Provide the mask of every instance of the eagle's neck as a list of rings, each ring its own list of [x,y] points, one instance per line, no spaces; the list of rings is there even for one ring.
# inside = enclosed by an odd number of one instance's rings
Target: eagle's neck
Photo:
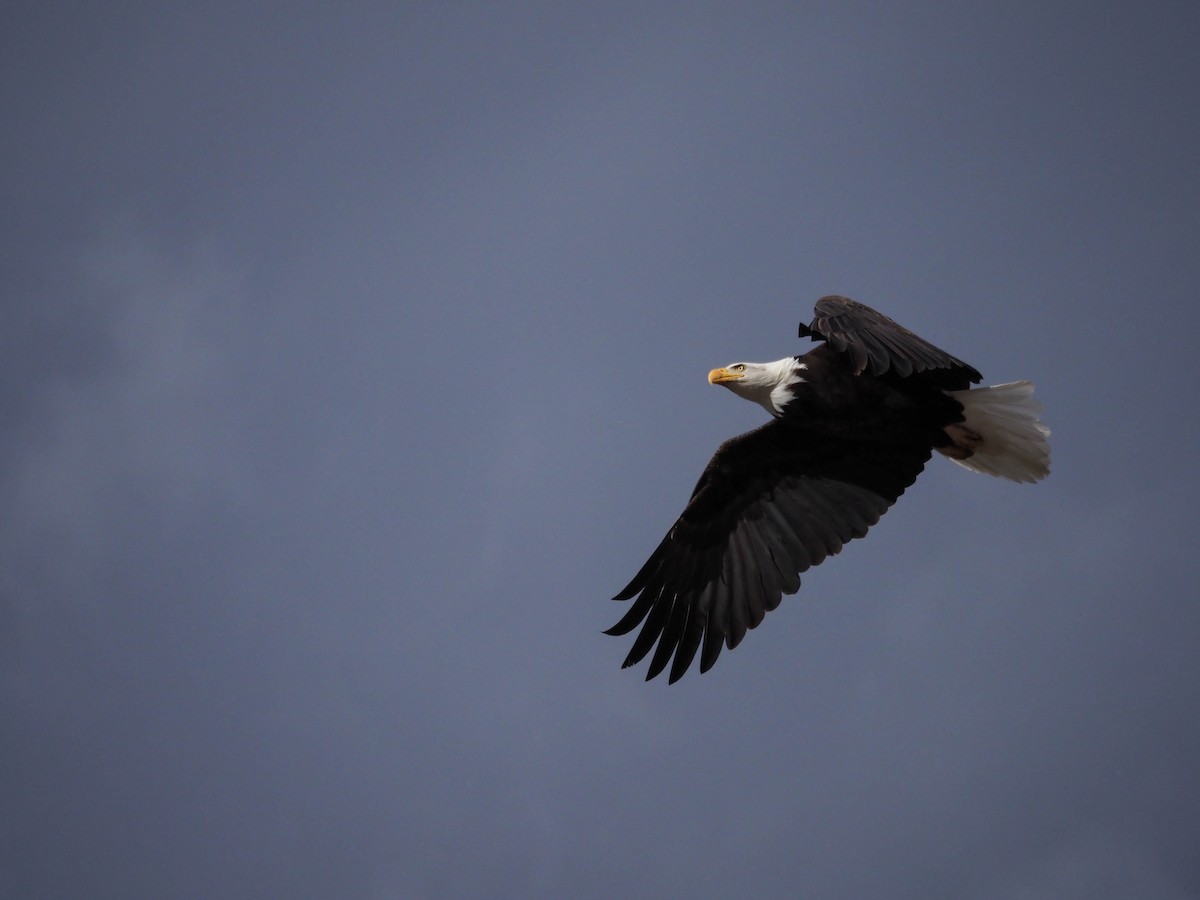
[[[730,385],[736,393],[763,406],[773,416],[781,416],[785,406],[793,399],[795,388],[805,381],[804,371],[807,367],[799,358],[790,356],[783,359],[767,363],[757,364],[758,370],[752,376]]]

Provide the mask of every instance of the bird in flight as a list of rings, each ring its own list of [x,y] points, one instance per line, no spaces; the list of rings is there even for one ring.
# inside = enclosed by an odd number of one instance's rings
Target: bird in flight
[[[1039,419],[1041,407],[1028,380],[972,389],[982,379],[980,372],[867,306],[842,296],[827,296],[816,302],[813,322],[800,325],[799,336],[825,342],[806,354],[767,363],[740,362],[710,371],[708,381],[763,406],[773,418],[763,426],[724,442],[706,466],[685,508],[649,559],[615,600],[634,602],[607,634],[622,636],[642,626],[622,666],[636,665],[653,649],[647,681],[670,665],[669,682],[676,682],[700,653],[700,672],[710,670],[724,646],[732,649],[787,595],[800,589],[800,574],[840,551],[847,541],[862,537],[915,480],[935,450],[966,468],[1018,482],[1036,482],[1049,474],[1049,430]]]

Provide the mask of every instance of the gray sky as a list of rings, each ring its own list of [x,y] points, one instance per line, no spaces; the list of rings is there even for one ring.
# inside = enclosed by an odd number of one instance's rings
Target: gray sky
[[[1200,492],[1194,356],[1200,259],[1199,13],[1188,3],[916,4],[360,4],[305,13],[293,4],[23,4],[0,18],[0,280],[0,895],[13,898],[526,897],[1186,898],[1200,896],[1200,565],[1191,544]],[[998,482],[937,460],[870,536],[805,576],[803,588],[709,673],[669,686],[618,668],[630,642],[601,635],[623,609],[611,602],[672,522],[717,443],[762,421],[762,410],[704,383],[713,365],[799,352],[794,329],[820,295],[837,291],[873,305],[983,371],[988,382],[1034,378],[1054,432],[1054,474],[1037,487]]]

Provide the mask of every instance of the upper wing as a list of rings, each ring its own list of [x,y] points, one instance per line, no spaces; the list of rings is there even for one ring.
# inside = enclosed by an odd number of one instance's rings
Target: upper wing
[[[799,336],[824,340],[837,351],[848,353],[853,362],[856,375],[869,368],[871,374],[879,376],[891,370],[901,377],[928,371],[949,370],[946,382],[937,386],[947,389],[965,389],[969,383],[978,383],[982,377],[977,370],[928,342],[874,309],[843,296],[826,296],[817,301],[814,309],[815,317],[810,325],[799,325]]]
[[[707,671],[717,659],[723,643],[731,649],[780,602],[782,594],[796,592],[800,585],[799,574],[840,550],[845,542],[863,535],[917,477],[931,453],[928,446],[852,442],[802,434],[792,423],[776,420],[723,444],[709,463],[683,513],[633,580],[615,599],[637,599],[622,619],[606,633],[623,636],[646,620],[622,667],[636,664],[658,642],[646,679],[659,674],[674,655],[669,680],[673,683],[685,673],[702,643],[700,671]]]

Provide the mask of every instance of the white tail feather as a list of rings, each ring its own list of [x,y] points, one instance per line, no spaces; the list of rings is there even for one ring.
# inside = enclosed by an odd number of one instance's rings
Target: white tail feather
[[[1019,482],[1037,482],[1049,473],[1050,449],[1047,439],[1051,430],[1038,419],[1042,409],[1041,403],[1033,397],[1034,385],[1031,381],[1019,381],[975,389],[947,392],[964,407],[965,426],[979,435],[981,440],[968,458],[952,460],[969,469]]]

